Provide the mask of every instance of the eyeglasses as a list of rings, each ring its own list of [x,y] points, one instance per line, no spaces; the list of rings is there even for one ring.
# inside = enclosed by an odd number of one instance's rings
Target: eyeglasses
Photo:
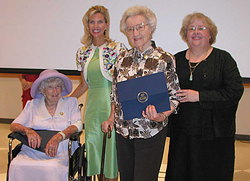
[[[145,26],[149,24],[140,23],[142,24],[135,25],[134,27],[132,26],[126,28],[125,32],[130,35],[133,34],[135,29],[139,32],[141,32],[145,30]]]
[[[61,85],[57,85],[53,86],[54,85],[48,85],[47,88],[47,90],[52,90],[57,89],[55,90],[61,89]]]
[[[203,26],[205,27],[198,27],[192,26],[194,27],[189,27],[188,30],[191,31],[195,31],[197,28],[198,31],[202,31],[207,29],[207,27]]]

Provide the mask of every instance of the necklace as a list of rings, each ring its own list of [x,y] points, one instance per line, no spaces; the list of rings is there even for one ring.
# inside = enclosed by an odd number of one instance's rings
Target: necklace
[[[189,60],[190,75],[189,80],[190,81],[194,80],[193,79],[193,73],[196,68],[203,60],[201,60],[201,61],[196,64],[197,65],[192,66],[190,62]]]
[[[189,81],[192,81],[193,79],[193,73],[198,65],[203,61],[207,59],[206,58],[210,49],[210,46],[206,51],[202,59],[200,60],[202,61],[197,62],[196,65],[192,66],[190,62],[190,52],[187,53],[189,53],[188,58],[188,62],[190,70],[190,74]]]

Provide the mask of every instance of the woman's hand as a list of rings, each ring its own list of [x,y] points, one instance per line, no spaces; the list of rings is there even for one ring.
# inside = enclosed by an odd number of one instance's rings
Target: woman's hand
[[[163,113],[157,113],[157,111],[154,105],[149,105],[147,106],[145,112],[143,109],[142,114],[142,116],[150,120],[158,122],[163,122],[166,118],[167,116]]]
[[[45,149],[45,153],[47,156],[54,157],[57,155],[58,148],[59,144],[63,139],[62,135],[58,134],[57,134],[53,136],[48,142]]]
[[[48,142],[45,149],[44,148],[45,152],[45,153],[47,156],[54,157],[57,155],[58,149],[60,142],[64,140],[69,138],[70,136],[71,135],[79,131],[77,126],[73,125],[71,125],[62,131],[60,132],[63,132],[65,136],[64,138],[62,135],[63,134],[58,133],[53,136]]]
[[[33,82],[27,81],[23,78],[21,78],[21,82],[23,90],[27,90],[32,87]]]
[[[103,122],[102,122],[101,126],[102,130],[104,133],[108,133],[109,131],[109,126],[110,128],[111,133],[114,127],[114,123],[115,117],[114,119],[115,111],[115,106],[113,103],[111,106],[111,112],[108,120]]]
[[[41,137],[33,130],[29,128],[27,128],[25,132],[26,136],[27,134],[28,142],[29,146],[34,149],[39,148],[41,143]]]
[[[24,126],[18,123],[11,123],[10,130],[14,132],[18,132],[22,134],[22,135],[26,135],[28,139],[28,144],[31,148],[35,149],[40,147],[41,141],[41,137],[32,129]]]
[[[109,119],[108,120],[103,122],[101,125],[102,130],[104,133],[108,133],[109,129],[110,126],[111,133],[112,132],[114,125],[114,121],[113,121]]]
[[[176,96],[179,97],[178,100],[183,103],[186,102],[199,102],[199,92],[194,90],[186,89],[182,89],[184,90],[178,90]]]

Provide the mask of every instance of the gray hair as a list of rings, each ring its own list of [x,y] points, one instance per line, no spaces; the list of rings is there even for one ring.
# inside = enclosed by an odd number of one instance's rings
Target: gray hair
[[[62,93],[65,89],[64,81],[60,78],[56,77],[52,77],[48,78],[42,81],[39,85],[37,89],[39,90],[37,92],[42,94],[43,95],[44,95],[44,91],[46,87],[47,87],[53,83],[58,83],[61,87],[61,89]]]
[[[129,17],[139,15],[143,15],[146,19],[148,25],[151,26],[152,30],[152,35],[156,29],[157,23],[157,19],[155,14],[150,9],[145,6],[141,6],[137,5],[129,8],[125,11],[120,22],[120,28],[121,32],[123,32],[126,36],[126,32],[125,31],[127,27],[126,22]]]

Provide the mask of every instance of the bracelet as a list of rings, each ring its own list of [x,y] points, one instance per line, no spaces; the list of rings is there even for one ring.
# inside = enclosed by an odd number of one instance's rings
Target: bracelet
[[[158,114],[162,114],[164,116],[164,120],[168,117],[162,112]]]
[[[57,132],[62,135],[63,139],[64,141],[66,137],[66,136],[63,132]]]

